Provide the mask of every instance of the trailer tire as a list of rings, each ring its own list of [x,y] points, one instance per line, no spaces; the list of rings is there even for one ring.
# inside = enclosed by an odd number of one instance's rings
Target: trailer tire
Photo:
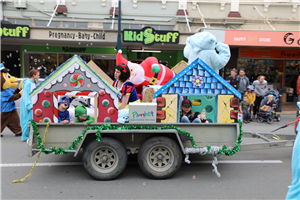
[[[140,167],[144,174],[151,178],[159,179],[163,179],[171,177],[174,174],[179,170],[182,162],[182,153],[177,143],[172,139],[168,137],[161,136],[155,137],[150,138],[143,142],[139,150],[138,155],[138,163]]]
[[[82,158],[83,165],[88,174],[94,178],[100,180],[110,180],[115,178],[121,174],[124,170],[127,164],[127,160],[128,158],[126,150],[123,144],[119,141],[113,138],[107,137],[103,137],[100,142],[94,140],[89,143],[84,151]]]

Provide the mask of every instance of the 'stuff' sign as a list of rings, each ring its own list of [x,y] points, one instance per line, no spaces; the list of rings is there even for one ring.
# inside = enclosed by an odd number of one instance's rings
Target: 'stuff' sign
[[[29,39],[30,37],[30,27],[25,25],[23,25],[7,24],[1,23],[0,34],[1,38],[20,38]]]
[[[160,31],[156,30],[151,27],[144,27],[144,28],[140,30],[132,29],[124,29],[123,32],[123,42],[139,42],[146,46],[149,46],[154,44],[155,43],[179,44],[179,36],[181,34],[177,31]]]

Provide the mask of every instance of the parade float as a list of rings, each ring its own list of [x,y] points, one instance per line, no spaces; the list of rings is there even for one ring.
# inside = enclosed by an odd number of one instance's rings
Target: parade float
[[[179,170],[183,160],[190,164],[189,154],[196,154],[204,156],[213,156],[212,164],[214,173],[220,177],[217,167],[217,155],[231,156],[240,150],[243,135],[242,124],[237,118],[238,101],[242,95],[229,84],[216,72],[228,62],[230,55],[229,48],[224,44],[217,45],[219,54],[215,53],[215,38],[211,35],[204,34],[204,42],[209,48],[202,48],[209,54],[203,53],[200,47],[202,43],[193,41],[193,38],[201,39],[201,33],[194,37],[188,40],[190,46],[186,50],[185,55],[198,54],[197,58],[177,74],[170,72],[168,78],[164,78],[168,69],[161,65],[153,58],[146,59],[144,63],[140,65],[127,62],[130,69],[140,69],[148,74],[139,78],[143,81],[134,82],[136,86],[143,85],[143,87],[157,86],[155,92],[150,93],[152,100],[148,102],[129,104],[129,123],[121,124],[117,123],[118,101],[120,94],[91,67],[76,55],[63,64],[35,88],[30,95],[33,101],[33,120],[29,122],[31,127],[28,145],[28,155],[32,156],[39,152],[39,157],[41,153],[65,154],[72,153],[76,156],[83,149],[82,161],[85,169],[93,178],[100,180],[108,180],[116,178],[123,172],[127,164],[127,158],[129,154],[136,154],[140,168],[148,177],[160,179],[169,178]],[[74,98],[74,102],[86,104],[92,108],[90,112],[94,116],[95,122],[85,126],[81,123],[69,124],[57,123],[57,113],[58,99],[63,96],[68,96]],[[206,110],[208,123],[179,123],[179,114],[181,101],[188,98],[193,104],[192,111]],[[201,60],[201,56],[207,57],[209,55],[214,58],[213,68]],[[262,143],[260,147],[249,145],[242,148],[246,150],[267,147]],[[283,147],[292,143],[288,141],[281,141],[280,143],[276,143],[277,147]],[[122,57],[121,51],[117,53],[117,62],[126,62]],[[130,70],[134,79],[138,71]],[[262,137],[271,137],[274,135],[270,134]],[[252,137],[252,132],[245,135]],[[272,141],[267,146],[272,148]]]

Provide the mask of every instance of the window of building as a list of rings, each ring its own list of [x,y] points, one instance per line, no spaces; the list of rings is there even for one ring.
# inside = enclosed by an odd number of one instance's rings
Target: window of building
[[[73,22],[63,22],[63,27],[69,28],[70,27],[75,27],[75,23]]]
[[[49,26],[56,27],[60,27],[60,22],[58,21],[52,21]],[[48,22],[47,23],[48,25]]]
[[[171,31],[169,30],[174,30],[174,26],[168,26],[160,25],[160,30],[166,30]]]
[[[129,29],[129,24],[121,24],[121,29]]]
[[[151,25],[146,25],[144,26],[149,26],[156,30],[159,30],[159,26]]]
[[[18,50],[16,51],[3,51],[2,49],[1,54],[1,62],[5,67],[6,68],[10,70],[9,74],[16,77],[20,77],[20,70],[21,66],[20,59],[20,54]]]
[[[16,19],[16,24],[25,25],[32,25],[32,20],[26,20],[20,19]]]
[[[48,21],[41,21],[35,20],[35,26],[47,26]]]
[[[144,27],[140,24],[136,25],[138,24],[131,24],[131,29],[142,29]]]
[[[55,53],[37,53],[25,52],[24,57],[24,77],[28,77],[28,73],[31,69],[35,68],[35,69],[41,66],[42,68],[40,71],[40,77],[43,78],[47,77],[47,76],[57,68],[57,54]]]
[[[15,24],[15,19],[8,19],[8,20],[11,24]]]
[[[76,22],[76,27],[81,28],[87,28],[88,27],[88,23],[82,22]]]
[[[112,29],[112,23],[103,23],[103,28]],[[116,23],[115,25],[117,25]]]

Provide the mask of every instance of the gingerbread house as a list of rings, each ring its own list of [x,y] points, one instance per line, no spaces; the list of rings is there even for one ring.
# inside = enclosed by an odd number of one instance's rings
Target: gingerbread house
[[[122,95],[104,79],[99,76],[90,66],[78,56],[75,55],[64,63],[53,72],[31,92],[30,97],[32,98],[33,108],[33,120],[39,122],[46,122],[50,121],[55,123],[58,122],[58,101],[62,96],[66,96],[85,99],[89,100],[91,106],[88,111],[88,114],[93,116],[96,122],[116,122],[118,117],[117,107],[118,109],[118,99]]]
[[[179,121],[180,101],[185,98],[189,99],[192,103],[192,112],[200,112],[205,110],[207,114],[206,117],[209,122],[216,123],[228,123],[235,122],[237,119],[238,107],[239,99],[241,99],[241,94],[225,80],[200,59],[197,59],[185,68],[167,83],[154,93],[154,98],[156,98],[157,104],[157,121],[165,123],[178,123]]]

